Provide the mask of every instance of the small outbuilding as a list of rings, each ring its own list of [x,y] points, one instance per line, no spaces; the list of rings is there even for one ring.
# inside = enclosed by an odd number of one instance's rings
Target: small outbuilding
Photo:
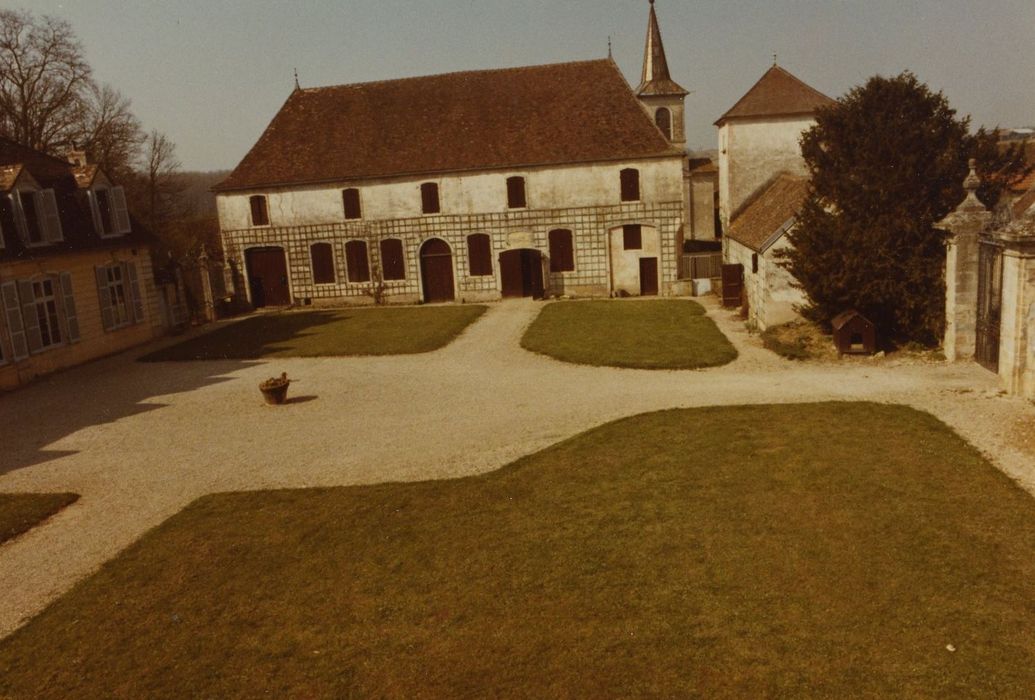
[[[847,310],[837,315],[832,321],[834,343],[840,355],[849,354],[861,354],[870,355],[876,353],[876,329],[873,323],[856,310]]]

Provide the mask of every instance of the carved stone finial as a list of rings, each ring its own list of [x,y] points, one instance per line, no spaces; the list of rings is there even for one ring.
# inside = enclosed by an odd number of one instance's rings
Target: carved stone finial
[[[969,192],[976,192],[981,183],[980,179],[976,172],[976,159],[972,158],[968,161],[969,169],[969,173],[965,179],[963,184],[965,189]]]

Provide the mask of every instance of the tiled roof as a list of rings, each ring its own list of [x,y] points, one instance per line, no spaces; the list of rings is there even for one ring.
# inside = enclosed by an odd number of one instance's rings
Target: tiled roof
[[[673,95],[684,96],[689,93],[671,79],[654,5],[651,3],[650,8],[646,43],[641,82],[635,93],[640,96],[663,95]]]
[[[79,196],[75,165],[0,137],[0,188],[15,171],[27,170],[42,188],[54,190],[64,237],[63,241],[40,247],[26,248],[18,238],[9,207],[0,202],[0,235],[4,235],[4,246],[0,251],[0,262],[11,259],[40,258],[76,250],[113,247],[127,245],[149,245],[152,241],[150,234],[131,216],[132,231],[124,236],[102,239],[94,231],[92,215],[86,201]]]
[[[718,166],[709,158],[689,158],[689,172],[696,174],[718,173]]]
[[[807,178],[781,173],[760,188],[754,198],[731,223],[725,235],[757,252],[763,252],[775,241],[785,228],[796,216],[808,195],[810,182]]]
[[[1012,206],[1013,216],[1018,218],[1024,215],[1030,210],[1035,208],[1035,186],[1033,188],[1013,201]]]
[[[715,125],[720,125],[729,119],[812,114],[817,108],[833,104],[834,100],[806,84],[781,67],[774,64],[739,101],[716,121]]]
[[[220,191],[281,185],[545,165],[634,159],[680,154],[652,123],[612,60],[603,60],[450,74],[294,91],[251,150],[229,176],[214,189]]]

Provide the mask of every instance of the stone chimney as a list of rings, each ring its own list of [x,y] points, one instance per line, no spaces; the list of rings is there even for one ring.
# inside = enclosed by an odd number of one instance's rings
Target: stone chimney
[[[78,167],[82,167],[88,164],[87,151],[78,149],[74,146],[66,152],[66,160],[70,163]]]

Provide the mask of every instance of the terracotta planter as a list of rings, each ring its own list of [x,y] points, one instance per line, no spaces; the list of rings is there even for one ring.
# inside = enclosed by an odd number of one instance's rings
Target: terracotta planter
[[[259,388],[267,404],[272,405],[279,405],[285,402],[290,381],[284,372],[280,378],[271,378],[259,384]]]

